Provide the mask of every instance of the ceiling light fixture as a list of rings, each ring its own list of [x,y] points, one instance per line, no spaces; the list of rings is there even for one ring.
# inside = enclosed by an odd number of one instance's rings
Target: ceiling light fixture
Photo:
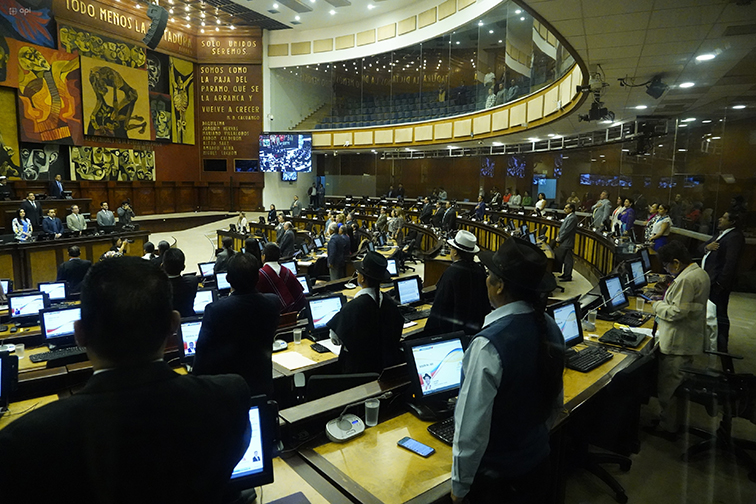
[[[329,11],[330,15],[335,15],[336,11],[333,9],[332,9]]]
[[[738,104],[740,105],[735,105],[731,108],[738,110],[741,110],[746,108],[746,105],[742,104]]]
[[[478,26],[483,26],[483,24],[484,24],[482,20],[478,22]]]
[[[186,12],[189,12],[190,11],[190,7],[188,4],[184,6],[186,7],[184,8]]]
[[[220,19],[216,18],[215,19],[215,24],[219,24],[221,23]]]
[[[702,123],[703,124],[707,124],[712,122],[712,120],[708,119],[707,120],[703,120]]]
[[[716,54],[710,53],[705,53],[707,54],[703,54],[696,56],[696,60],[699,61],[708,61],[714,59],[716,56]]]
[[[693,82],[686,82],[679,84],[678,88],[690,88],[694,86],[696,84]]]
[[[526,20],[525,19],[524,15],[523,17],[520,17],[521,22],[522,21]]]
[[[684,122],[692,122],[696,120],[696,118],[692,117],[688,118],[687,118],[682,121]]]
[[[648,108],[648,106],[646,105],[639,105],[635,107],[633,107],[637,110],[644,110]]]
[[[297,21],[301,21],[299,20],[301,19],[299,15],[297,15],[296,17],[295,15],[295,20]]]
[[[515,14],[519,14],[518,15],[522,13],[522,10],[518,9],[516,11],[515,9]]]
[[[368,9],[371,10],[375,8],[375,5],[373,4],[368,4]]]

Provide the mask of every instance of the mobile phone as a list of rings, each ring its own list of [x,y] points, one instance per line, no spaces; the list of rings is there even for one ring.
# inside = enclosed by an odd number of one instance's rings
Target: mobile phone
[[[419,455],[426,458],[435,453],[435,449],[419,442],[409,437],[404,437],[397,442],[398,445]]]
[[[653,302],[653,300],[645,295],[646,294],[640,293],[639,292],[639,296],[647,301],[652,302]]]

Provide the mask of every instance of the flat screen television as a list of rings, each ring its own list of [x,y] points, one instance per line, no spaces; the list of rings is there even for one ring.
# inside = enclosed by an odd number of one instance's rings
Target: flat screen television
[[[259,135],[259,161],[260,171],[267,172],[310,172],[312,168],[312,134],[264,133]]]
[[[281,177],[282,181],[288,181],[290,182],[297,181],[298,176],[298,172],[294,171],[282,171],[281,173]]]

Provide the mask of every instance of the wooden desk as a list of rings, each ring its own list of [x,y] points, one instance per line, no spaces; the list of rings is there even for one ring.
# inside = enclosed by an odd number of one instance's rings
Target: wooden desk
[[[57,395],[50,395],[22,401],[14,402],[9,405],[9,411],[4,416],[0,417],[0,429],[2,429],[25,414],[46,404],[56,401],[60,397]]]

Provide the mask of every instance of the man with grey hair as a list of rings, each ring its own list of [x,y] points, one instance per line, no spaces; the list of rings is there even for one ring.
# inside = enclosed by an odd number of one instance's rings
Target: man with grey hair
[[[339,233],[339,226],[335,223],[331,223],[328,230],[330,236],[327,248],[327,256],[330,278],[332,280],[343,278],[346,276],[346,258],[344,254],[344,248]]]
[[[593,218],[592,225],[593,229],[599,231],[603,231],[607,220],[611,217],[612,210],[607,191],[603,191],[600,196],[600,198],[592,207]]]
[[[283,225],[284,232],[282,237],[280,241],[281,257],[287,258],[294,255],[295,237],[291,222],[286,221]]]

